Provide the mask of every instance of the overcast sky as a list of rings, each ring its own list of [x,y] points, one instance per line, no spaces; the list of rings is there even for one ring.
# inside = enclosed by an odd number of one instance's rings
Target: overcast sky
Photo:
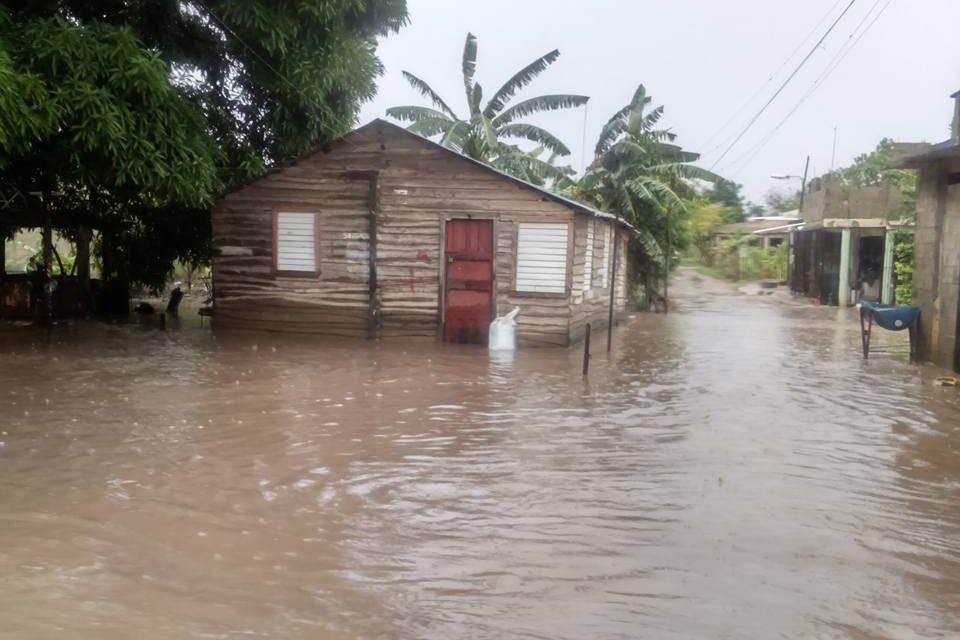
[[[605,120],[628,101],[639,82],[666,111],[664,123],[674,130],[684,148],[702,153],[701,166],[710,167],[845,8],[850,0],[489,0],[480,4],[449,0],[408,0],[410,24],[398,34],[383,40],[378,51],[386,69],[377,97],[362,109],[361,122],[383,116],[387,106],[427,103],[405,81],[400,72],[407,69],[429,82],[461,115],[467,112],[460,68],[463,43],[468,30],[479,38],[477,79],[488,97],[520,67],[556,47],[562,57],[523,92],[520,98],[546,93],[578,93],[592,97],[586,110],[586,154],[583,146],[584,109],[550,114],[530,120],[555,132],[573,152],[567,162],[579,170]],[[887,136],[899,141],[940,141],[947,138],[952,105],[947,96],[960,88],[960,0],[858,0],[778,98],[714,169],[742,184],[747,197],[759,202],[768,190],[787,186],[769,174],[801,174],[805,155],[811,155],[811,177],[830,170],[834,125],[837,129],[836,166],[843,166]],[[820,84],[771,138],[770,134],[821,78]],[[824,79],[822,74],[840,59],[839,66]]]

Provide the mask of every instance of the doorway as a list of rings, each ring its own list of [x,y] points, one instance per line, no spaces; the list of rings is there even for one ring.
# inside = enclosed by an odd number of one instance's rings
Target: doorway
[[[492,312],[493,274],[493,220],[453,219],[445,223],[445,287],[444,340],[448,342],[476,344],[486,344]]]

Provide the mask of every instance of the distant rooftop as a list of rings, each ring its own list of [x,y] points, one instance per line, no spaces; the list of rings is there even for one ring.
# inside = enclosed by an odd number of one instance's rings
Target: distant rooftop
[[[722,225],[716,228],[715,233],[722,235],[732,235],[749,234],[802,222],[800,215],[794,216],[780,215],[782,216],[762,216],[747,218],[744,222],[733,223]],[[795,213],[793,211],[785,213]]]

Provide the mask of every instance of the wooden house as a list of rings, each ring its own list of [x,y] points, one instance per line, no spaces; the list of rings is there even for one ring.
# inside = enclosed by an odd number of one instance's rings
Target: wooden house
[[[531,185],[388,122],[377,119],[291,165],[273,172],[223,197],[213,210],[215,327],[313,333],[355,337],[438,336],[450,342],[484,343],[490,319],[519,306],[517,333],[519,343],[566,345],[582,336],[586,323],[606,326],[611,300],[616,315],[625,311],[627,292],[625,268],[630,227],[608,214]]]

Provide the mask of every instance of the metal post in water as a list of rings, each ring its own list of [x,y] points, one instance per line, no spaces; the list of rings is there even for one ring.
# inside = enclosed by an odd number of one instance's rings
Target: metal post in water
[[[586,376],[588,373],[590,358],[591,329],[591,324],[587,323],[585,326],[584,347],[582,370],[582,375]]]
[[[608,315],[607,338],[607,352],[611,352],[612,342],[612,334],[614,319],[614,310],[616,297],[617,281],[617,265],[619,258],[619,216],[616,221],[614,229],[612,259],[611,271],[609,285],[609,304]]]

